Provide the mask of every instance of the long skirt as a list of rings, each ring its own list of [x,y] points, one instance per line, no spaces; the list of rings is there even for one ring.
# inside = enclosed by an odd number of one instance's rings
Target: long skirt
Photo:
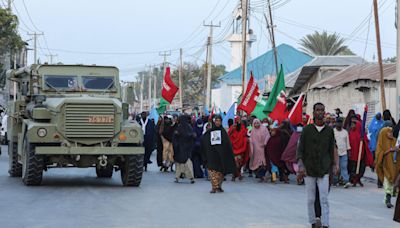
[[[163,146],[163,165],[166,167],[170,167],[174,161],[173,157],[174,157],[173,145],[172,142],[170,142],[162,136],[161,135]]]
[[[356,174],[357,166],[357,161],[353,161],[349,160],[348,163],[348,170],[350,178],[350,182],[354,184],[361,183],[361,177],[363,177],[366,169],[365,160],[365,158],[360,161],[360,167],[359,174]]]
[[[214,170],[208,169],[208,171],[211,181],[212,189],[214,190],[222,188],[222,185],[224,177],[223,173],[219,172]]]
[[[394,216],[393,220],[399,223],[400,223],[400,196],[398,196],[396,202]]]
[[[242,167],[245,165],[245,161],[244,154],[238,154],[240,155],[235,155],[235,159],[236,167],[236,174],[235,172],[234,177],[238,177],[240,178],[242,177],[241,172]]]
[[[157,163],[158,167],[162,167],[163,165],[163,146],[162,139],[160,135],[157,135],[156,139],[157,141]]]
[[[178,180],[180,178],[183,173],[185,177],[189,179],[193,179],[194,178],[193,173],[193,165],[191,160],[189,158],[186,163],[175,163],[176,167],[176,170],[175,175]]]
[[[200,146],[196,146],[193,151],[191,161],[192,159],[193,164],[194,176],[196,178],[202,178],[204,177],[204,173],[201,167],[202,162],[201,153],[200,155],[201,150]]]

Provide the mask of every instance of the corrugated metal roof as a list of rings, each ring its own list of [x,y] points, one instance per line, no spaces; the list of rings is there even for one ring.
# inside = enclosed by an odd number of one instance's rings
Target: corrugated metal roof
[[[301,70],[297,76],[295,82],[291,85],[293,89],[293,91],[296,91],[303,87],[305,83],[309,82],[308,81],[315,72],[321,67],[328,67],[343,66],[343,67],[357,64],[361,64],[366,62],[363,58],[356,56],[317,56],[310,62],[305,65]],[[289,87],[288,84],[287,87]],[[296,76],[291,76],[294,77]]]
[[[359,80],[365,80],[380,81],[379,65],[376,63],[369,63],[365,64],[352,65],[348,67],[342,71],[338,73],[333,76],[312,85],[310,89],[319,88],[324,88],[329,89],[339,87],[351,82]],[[383,64],[383,68],[384,76],[385,80],[396,80],[396,64]]]
[[[303,65],[312,60],[312,57],[296,49],[289,45],[285,44],[280,44],[282,45],[277,46],[278,60],[278,65],[282,64],[284,69],[284,73],[288,74],[302,67]],[[273,50],[270,50],[264,54],[248,62],[247,69],[249,76],[251,71],[253,71],[254,78],[258,81],[260,90],[265,87],[265,77],[269,75],[276,75],[275,71],[275,66]],[[241,77],[242,67],[240,67],[218,78],[222,81],[230,85],[241,85],[242,81]]]

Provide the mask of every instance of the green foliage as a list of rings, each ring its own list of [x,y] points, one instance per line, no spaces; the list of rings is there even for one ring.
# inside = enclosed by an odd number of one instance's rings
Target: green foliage
[[[22,47],[23,46],[23,42],[21,38],[18,33],[17,26],[18,28],[18,18],[9,11],[5,9],[0,8],[0,55],[2,55],[11,50],[12,51],[16,50]]]
[[[397,61],[397,57],[395,56],[393,57],[389,57],[383,60],[384,63],[396,63]]]
[[[325,31],[321,33],[315,30],[315,33],[307,35],[299,41],[301,46],[302,46],[302,50],[310,54],[315,56],[338,55],[355,55],[345,44],[344,46],[345,39],[340,37],[337,33],[329,34]]]
[[[203,104],[205,97],[206,69],[205,65],[200,66],[194,63],[186,62],[183,65],[183,75],[182,80],[183,88],[183,103],[187,105],[194,105]],[[144,78],[143,95],[143,99],[148,99],[148,81],[149,75],[153,75],[152,82],[152,92],[154,87],[154,74],[157,78],[157,99],[161,98],[161,92],[163,76],[163,67],[156,67],[152,69],[152,72],[148,71],[144,71],[138,72],[137,79],[139,80],[135,84],[135,91],[138,98],[140,97],[140,87],[142,78]],[[223,65],[212,65],[212,87],[218,84],[218,78],[222,75],[226,73],[226,67]],[[171,71],[171,77],[175,84],[179,87],[179,69],[174,67]],[[153,91],[152,94],[153,97]]]

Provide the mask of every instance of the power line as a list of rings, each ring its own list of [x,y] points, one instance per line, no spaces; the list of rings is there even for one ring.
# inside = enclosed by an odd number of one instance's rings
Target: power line
[[[27,29],[23,29],[20,25],[20,29],[26,32],[33,32],[34,30],[29,27],[22,18],[22,17],[14,3],[13,1],[12,4],[16,13],[18,17],[18,21],[22,22],[22,23],[25,27]]]
[[[42,32],[34,23],[31,17],[27,7],[25,3],[25,0],[22,0],[23,5],[28,17],[28,18],[33,26],[37,31]]]
[[[54,56],[53,55],[50,50],[48,44],[46,37],[44,34],[44,32],[36,26],[32,19],[32,18],[26,5],[25,0],[22,0],[23,6],[25,10],[29,20],[34,28],[35,29],[38,31],[43,33],[43,39],[48,52],[50,56]]]

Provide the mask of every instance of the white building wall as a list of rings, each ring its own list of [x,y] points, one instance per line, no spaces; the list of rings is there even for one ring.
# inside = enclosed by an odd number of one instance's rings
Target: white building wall
[[[233,103],[236,102],[241,93],[241,86],[229,85],[225,84],[227,83],[222,83],[221,87],[217,89],[213,89],[212,91],[212,95],[211,100],[212,100],[212,104],[215,105],[216,109],[221,109],[221,111],[225,111],[227,112]]]
[[[326,108],[326,112],[334,113],[334,108],[340,108],[345,116],[350,109],[355,109],[357,114],[362,114],[364,105],[369,104],[369,118],[376,114],[376,112],[382,112],[380,97],[379,81],[368,84],[371,86],[369,90],[362,92],[356,89],[360,87],[357,83],[352,83],[347,86],[329,90],[324,89],[322,90],[312,90],[307,93],[307,106],[305,110],[308,114],[312,114],[313,105],[318,102],[320,102],[324,104]],[[385,88],[387,109],[389,109],[394,117],[397,115],[396,106],[396,89],[395,82],[385,82]]]

